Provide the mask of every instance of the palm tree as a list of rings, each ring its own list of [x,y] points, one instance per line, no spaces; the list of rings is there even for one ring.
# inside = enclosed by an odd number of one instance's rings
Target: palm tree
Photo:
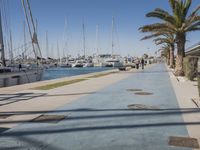
[[[151,12],[145,15],[148,17],[153,17],[158,18],[162,20],[162,22],[148,25],[141,27],[139,30],[143,32],[155,32],[153,33],[160,32],[167,32],[175,35],[176,39],[177,49],[176,66],[175,70],[175,74],[179,76],[183,76],[184,75],[183,66],[183,58],[185,57],[185,53],[186,33],[188,32],[200,30],[200,17],[198,14],[200,9],[199,5],[192,13],[188,15],[190,6],[191,6],[192,0],[169,0],[169,3],[172,10],[172,14],[171,14],[166,11],[162,9],[158,8]]]
[[[175,39],[173,35],[164,35],[165,37],[158,38],[154,40],[156,44],[156,45],[165,44],[166,44],[169,49],[169,57],[170,61],[169,62],[170,68],[174,68],[175,63],[174,62],[174,55],[175,43]]]
[[[164,45],[161,47],[162,48],[158,50],[161,51],[161,56],[166,58],[167,59],[167,63],[169,66],[170,62],[170,49],[169,45]]]
[[[144,40],[151,38],[157,37],[158,38],[154,39],[155,44],[157,45],[166,44],[169,49],[169,60],[170,58],[169,62],[170,68],[174,68],[175,63],[174,62],[174,57],[175,43],[175,39],[174,35],[173,35],[169,33],[165,32],[157,33],[159,32],[155,33],[154,33],[150,35],[146,36],[143,38],[141,39]]]

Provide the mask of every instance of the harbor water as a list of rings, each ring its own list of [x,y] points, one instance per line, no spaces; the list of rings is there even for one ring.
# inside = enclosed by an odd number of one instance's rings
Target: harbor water
[[[54,68],[46,69],[43,74],[42,79],[43,80],[48,80],[60,78],[65,77],[80,75],[85,74],[96,72],[99,72],[113,69],[115,68],[103,67],[86,67],[82,68]]]

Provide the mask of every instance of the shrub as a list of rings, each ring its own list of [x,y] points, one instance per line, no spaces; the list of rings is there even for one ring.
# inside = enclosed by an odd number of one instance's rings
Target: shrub
[[[199,98],[200,96],[200,76],[199,74],[197,78],[198,82],[198,86]]]
[[[197,69],[198,65],[198,58],[192,57],[185,57],[184,60],[184,72],[186,77],[190,80],[194,80],[195,77],[197,77],[198,71],[198,67]]]

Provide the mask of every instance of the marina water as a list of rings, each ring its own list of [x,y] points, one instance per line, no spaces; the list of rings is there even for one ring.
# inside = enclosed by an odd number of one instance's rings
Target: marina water
[[[48,80],[60,78],[65,77],[80,75],[85,74],[96,72],[99,72],[113,69],[115,68],[103,67],[85,67],[83,68],[54,68],[46,69],[44,72],[43,77],[42,75],[42,80]]]

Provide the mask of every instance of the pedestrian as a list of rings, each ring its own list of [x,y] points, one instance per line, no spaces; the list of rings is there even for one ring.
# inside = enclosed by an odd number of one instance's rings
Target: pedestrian
[[[136,66],[136,69],[139,69],[139,60],[137,58],[135,62]]]
[[[144,61],[143,57],[141,61],[142,69],[144,69]]]
[[[19,67],[19,71],[21,71],[22,66],[20,62]]]

